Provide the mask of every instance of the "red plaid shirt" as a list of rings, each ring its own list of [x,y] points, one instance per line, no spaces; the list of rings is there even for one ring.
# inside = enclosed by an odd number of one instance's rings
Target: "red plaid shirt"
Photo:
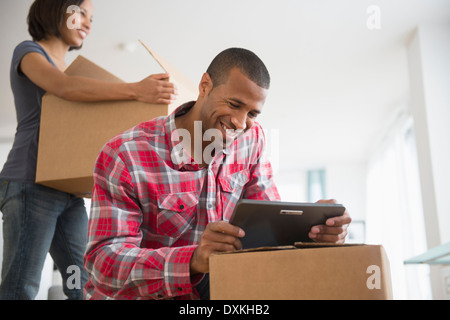
[[[208,167],[200,168],[191,157],[189,163],[176,164],[172,160],[172,152],[178,150],[182,144],[171,136],[176,132],[175,115],[186,112],[194,103],[179,107],[173,114],[143,123],[109,141],[100,152],[95,166],[93,194],[89,224],[88,245],[85,257],[85,266],[89,274],[89,280],[85,288],[86,299],[197,299],[198,294],[194,287],[203,276],[190,276],[189,266],[191,257],[199,242],[203,231],[208,223],[223,220],[229,220],[237,201],[242,198],[268,200],[279,200],[279,195],[272,179],[272,169],[270,163],[264,160],[265,137],[262,129],[257,123],[229,147],[215,155]]]

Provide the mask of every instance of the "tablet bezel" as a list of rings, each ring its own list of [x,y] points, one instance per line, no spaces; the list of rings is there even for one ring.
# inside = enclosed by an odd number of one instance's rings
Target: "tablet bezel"
[[[328,218],[344,215],[345,207],[341,204],[318,203],[289,202],[240,199],[236,205],[229,221],[229,223],[237,226],[243,229],[247,235],[241,239],[244,249],[263,247],[294,245],[297,242],[312,242],[308,235],[312,226],[325,224]],[[284,210],[284,214],[280,213]]]

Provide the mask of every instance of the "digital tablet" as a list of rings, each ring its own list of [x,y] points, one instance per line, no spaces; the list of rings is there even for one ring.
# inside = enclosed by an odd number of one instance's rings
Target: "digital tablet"
[[[239,227],[244,230],[245,236],[241,240],[244,249],[272,246],[277,246],[294,245],[295,242],[313,242],[308,236],[312,226],[325,224],[327,218],[344,215],[345,207],[340,204],[316,203],[302,203],[252,200],[242,199],[237,203],[229,223]]]

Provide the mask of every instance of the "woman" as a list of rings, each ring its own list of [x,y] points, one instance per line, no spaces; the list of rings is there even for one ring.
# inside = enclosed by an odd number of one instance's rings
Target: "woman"
[[[153,75],[137,83],[107,83],[87,78],[67,76],[63,72],[66,67],[64,60],[68,50],[81,48],[83,41],[91,30],[93,7],[91,0],[35,0],[30,9],[28,17],[29,32],[34,41],[25,41],[18,45],[14,51],[10,75],[18,122],[14,143],[0,176],[0,209],[3,214],[3,231],[4,243],[2,273],[2,279],[0,285],[0,299],[34,299],[38,291],[42,269],[48,251],[62,274],[64,291],[69,299],[82,299],[83,287],[88,278],[82,265],[87,236],[87,215],[83,199],[33,183],[35,179],[42,95],[48,92],[67,100],[82,101],[115,100],[138,100],[143,102],[168,104],[175,98],[176,90],[172,84],[166,81],[168,74]],[[81,279],[73,279],[77,274],[81,274]],[[78,13],[71,15],[74,7]]]

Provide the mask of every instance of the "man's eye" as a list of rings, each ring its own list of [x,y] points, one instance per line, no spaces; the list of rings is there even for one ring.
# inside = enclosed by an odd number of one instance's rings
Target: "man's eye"
[[[228,102],[231,107],[235,108],[239,108],[239,106],[231,102]]]

